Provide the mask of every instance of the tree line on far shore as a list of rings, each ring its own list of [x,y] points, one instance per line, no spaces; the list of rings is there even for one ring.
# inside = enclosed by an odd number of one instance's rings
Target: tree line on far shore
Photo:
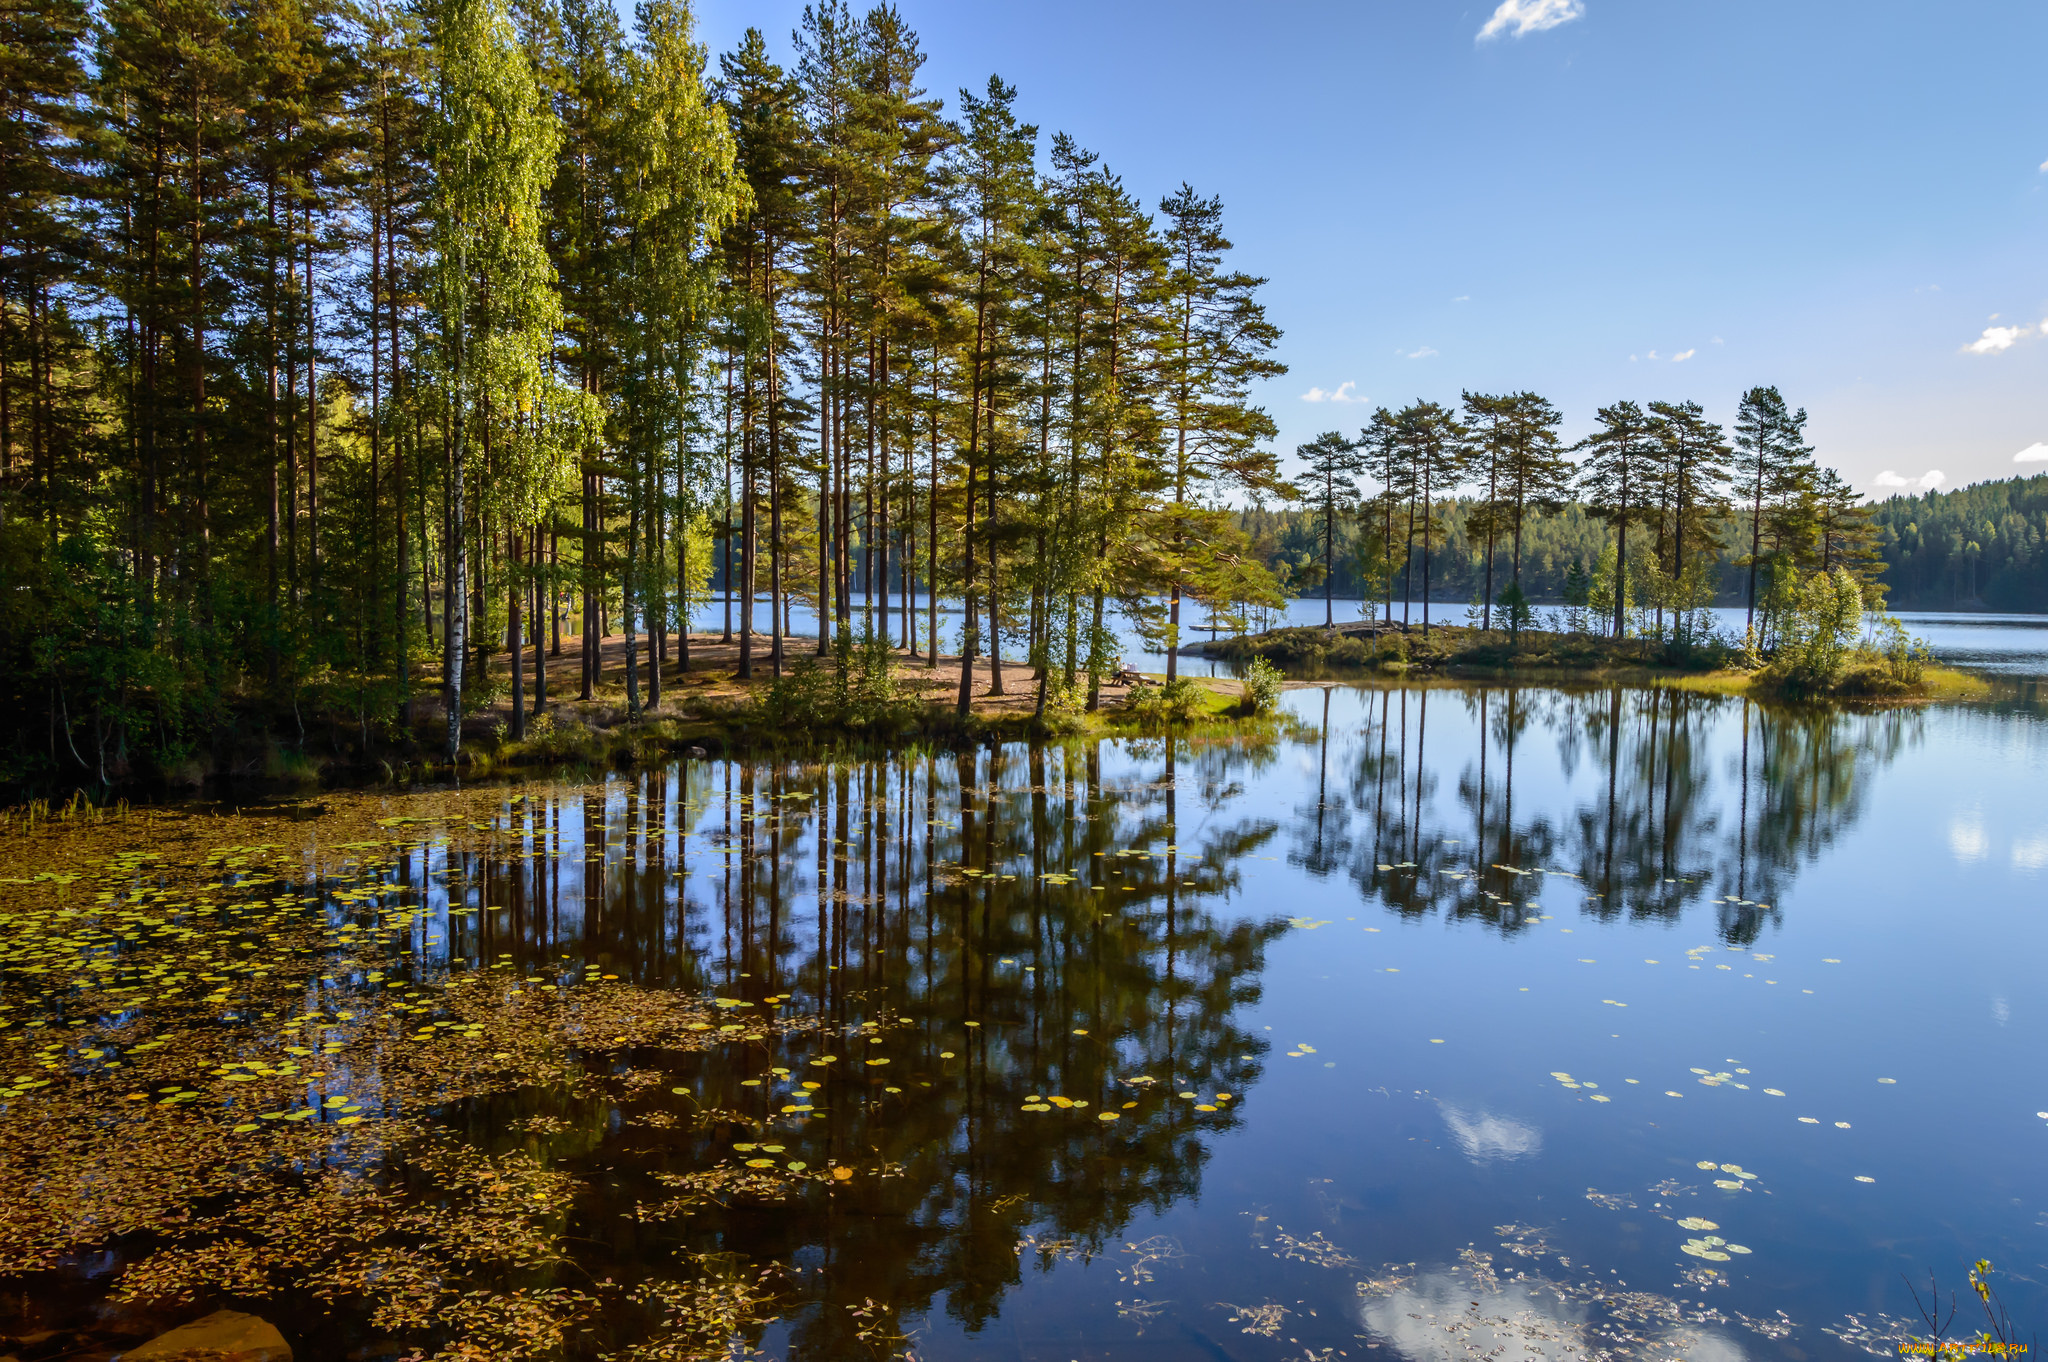
[[[2048,473],[1972,484],[1955,490],[1896,495],[1869,507],[1886,608],[1909,610],[1989,610],[2048,613]],[[1325,556],[1323,524],[1313,509],[1297,504],[1243,508],[1237,520],[1277,579],[1294,593],[1314,596],[1329,588],[1340,599],[1370,604],[1380,595],[1362,551],[1368,527],[1356,516],[1340,519],[1328,583],[1318,570]],[[1556,604],[1569,601],[1612,541],[1612,529],[1590,514],[1585,502],[1573,499],[1526,517],[1522,588],[1532,602]],[[1433,574],[1435,599],[1448,602],[1476,601],[1482,587],[1485,541],[1466,532],[1471,497],[1463,493],[1444,515],[1444,531]],[[1717,606],[1744,606],[1747,571],[1741,559],[1749,540],[1750,510],[1735,503],[1713,554]],[[1641,542],[1630,550],[1641,561],[1649,549]]]
[[[1635,611],[1655,635],[1684,641],[1704,628],[1700,611],[1725,596],[1744,608],[1746,629],[1767,640],[1774,618],[1808,575],[1847,571],[1873,609],[1884,602],[1882,533],[1858,493],[1833,470],[1816,464],[1805,438],[1806,412],[1790,409],[1775,387],[1757,386],[1742,394],[1732,429],[1709,421],[1697,402],[1620,402],[1598,409],[1594,431],[1570,446],[1558,434],[1562,414],[1538,393],[1464,394],[1456,407],[1422,400],[1393,411],[1381,406],[1355,437],[1331,430],[1300,446],[1294,511],[1247,510],[1238,520],[1277,579],[1299,594],[1324,594],[1326,622],[1334,622],[1337,594],[1381,602],[1390,619],[1396,602],[1423,601],[1470,597],[1480,627],[1522,628],[1540,595],[1585,609],[1605,633],[1623,635]]]

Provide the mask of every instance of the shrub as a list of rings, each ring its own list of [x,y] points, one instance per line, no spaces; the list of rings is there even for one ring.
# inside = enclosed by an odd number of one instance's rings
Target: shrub
[[[1863,589],[1847,571],[1836,569],[1795,584],[1773,582],[1771,621],[1776,646],[1756,679],[1764,689],[1791,695],[1899,695],[1921,684],[1930,655],[1925,643],[1911,637],[1897,618],[1872,610],[1866,617]],[[1868,623],[1859,640],[1859,621]]]
[[[1795,694],[1830,694],[1843,677],[1862,612],[1861,588],[1846,570],[1837,569],[1830,573],[1816,574],[1786,594],[1786,607],[1778,622],[1778,646],[1761,677],[1769,687]]]
[[[752,707],[753,717],[774,730],[803,731],[829,727],[843,727],[872,732],[884,728],[902,729],[915,723],[922,709],[917,700],[899,694],[894,672],[895,656],[886,634],[864,630],[857,639],[844,633],[838,635],[830,671],[820,666],[814,657],[797,658],[788,674],[774,680]]]
[[[1505,625],[1511,636],[1518,640],[1521,632],[1533,623],[1534,611],[1518,582],[1511,582],[1496,595],[1496,617]]]
[[[806,730],[824,723],[837,707],[833,702],[833,677],[827,675],[812,657],[799,657],[785,675],[773,679],[759,702],[761,717],[770,727]]]
[[[1263,657],[1257,657],[1252,660],[1244,676],[1244,703],[1247,710],[1253,714],[1267,713],[1276,708],[1281,698],[1283,676],[1279,668]]]
[[[1205,690],[1191,678],[1183,676],[1175,678],[1155,690],[1149,687],[1137,692],[1131,699],[1131,709],[1146,728],[1183,726],[1196,718],[1205,708]]]

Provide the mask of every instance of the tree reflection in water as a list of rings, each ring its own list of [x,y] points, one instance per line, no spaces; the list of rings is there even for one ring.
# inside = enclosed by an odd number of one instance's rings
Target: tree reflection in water
[[[1405,914],[1481,919],[1510,934],[1539,919],[1536,872],[1570,874],[1584,884],[1584,910],[1602,918],[1676,918],[1693,904],[1712,899],[1722,937],[1730,944],[1751,944],[1803,864],[1811,862],[1857,819],[1870,772],[1886,765],[1922,731],[1920,711],[1897,709],[1870,714],[1764,707],[1742,699],[1663,688],[1540,688],[1508,684],[1387,688],[1364,693],[1365,722],[1350,735],[1331,731],[1328,688],[1319,704],[1325,721],[1306,740],[1316,748],[1318,800],[1297,819],[1292,860],[1318,875],[1348,874],[1363,897]],[[1556,755],[1527,790],[1530,743],[1545,737]],[[1456,809],[1442,808],[1438,790],[1454,777]],[[1454,732],[1443,733],[1445,705],[1454,709]],[[1524,789],[1517,790],[1517,758],[1524,763]]]
[[[534,1230],[561,1252],[466,1277],[514,1305],[559,1289],[569,1356],[677,1356],[661,1314],[710,1276],[752,1283],[774,1266],[773,1337],[748,1309],[730,1314],[735,1338],[803,1359],[877,1355],[938,1311],[971,1332],[991,1322],[1026,1270],[1110,1251],[1164,1264],[1187,1256],[1162,1238],[1121,1245],[1128,1226],[1197,1200],[1215,1138],[1242,1125],[1268,1050],[1250,1023],[1267,957],[1304,885],[1264,867],[1281,855],[1359,903],[1483,924],[1511,937],[1571,903],[1602,919],[1670,919],[1709,900],[1727,942],[1751,943],[1807,865],[1857,819],[1868,777],[1918,735],[1920,715],[1784,712],[1682,691],[1501,686],[1327,688],[1294,709],[1314,722],[1286,742],[1070,744],[829,762],[688,762],[595,783],[332,797],[348,809],[232,892],[312,908],[300,945],[311,978],[253,973],[233,1013],[167,992],[154,1004],[209,1064],[294,1037],[305,1008],[352,1047],[332,1062],[355,1095],[387,1089],[414,1145],[363,1167],[362,1197],[430,1208],[446,1188],[420,1172],[443,1140],[562,1181],[561,1216]],[[396,1025],[459,996],[545,1011],[594,979],[618,979],[644,1012],[675,992],[716,997],[731,1018],[778,1016],[701,1050],[608,1034],[546,1073],[438,1089],[400,1062],[421,1048]],[[300,1355],[325,1361],[392,1342],[394,1330],[354,1295],[320,1295],[286,1263],[265,1279],[281,1319],[335,1319]],[[414,1251],[395,1209],[356,1246],[339,1230],[320,1242],[349,1262]],[[123,1262],[152,1251],[140,1234],[60,1289],[97,1309]],[[198,1253],[248,1207],[194,1220],[174,1196],[164,1202]],[[82,1085],[63,1112],[118,1154],[120,1135]],[[346,1131],[308,1123],[303,1145],[352,1168]],[[255,1207],[292,1205],[287,1166]],[[440,1346],[461,1326],[444,1321],[404,1339]],[[337,830],[367,824],[398,839],[337,842]],[[744,1165],[757,1148],[778,1161],[749,1184]],[[228,1126],[190,1122],[234,1149]],[[1129,1319],[1167,1307],[1133,1297]],[[1256,1325],[1268,1306],[1230,1305]],[[76,1244],[100,1242],[86,1215]]]
[[[711,1051],[681,1070],[656,1055],[633,1060],[666,1068],[644,1111],[528,1093],[461,1116],[474,1137],[544,1113],[564,1128],[547,1140],[594,1189],[581,1270],[629,1282],[682,1252],[788,1265],[794,1355],[855,1356],[877,1302],[881,1336],[936,1304],[969,1329],[991,1318],[1023,1269],[1018,1244],[1027,1231],[1048,1256],[1093,1256],[1135,1216],[1196,1194],[1209,1136],[1234,1127],[1267,1047],[1236,1020],[1257,998],[1265,948],[1286,925],[1234,910],[1247,858],[1279,836],[1278,821],[1234,808],[1243,778],[1273,758],[1272,746],[1141,743],[1118,767],[1148,776],[1106,779],[1101,744],[815,765],[694,764],[524,801],[520,849],[461,868],[507,909],[465,947],[482,963],[507,954],[521,972],[573,955],[641,984],[695,990],[823,1020],[817,1036]],[[670,1224],[643,1224],[634,1208],[662,1199],[660,1177],[727,1159],[733,1143],[768,1140],[819,1169],[833,1163],[888,1170],[795,1203],[708,1203]],[[815,1082],[815,1114],[795,1113],[778,1071]],[[1077,1107],[1025,1110],[1053,1094]]]

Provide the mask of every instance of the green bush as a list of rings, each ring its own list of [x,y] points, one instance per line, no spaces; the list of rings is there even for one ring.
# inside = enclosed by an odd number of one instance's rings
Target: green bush
[[[1279,668],[1263,657],[1257,657],[1252,660],[1244,676],[1244,704],[1248,711],[1255,714],[1271,712],[1279,703],[1282,691],[1283,676]]]
[[[1755,681],[1762,690],[1797,696],[1881,696],[1906,694],[1922,683],[1930,654],[1925,644],[1911,637],[1896,617],[1866,611],[1862,586],[1847,572],[1839,568],[1798,582],[1773,582],[1771,624],[1775,645]]]
[[[1496,618],[1505,625],[1511,636],[1518,639],[1521,632],[1534,622],[1534,610],[1518,582],[1511,582],[1496,594]]]
[[[830,670],[820,666],[814,657],[799,657],[785,676],[774,679],[753,707],[753,717],[772,730],[798,732],[837,726],[867,732],[910,727],[921,715],[918,701],[899,694],[894,672],[895,654],[885,634],[864,630],[857,639],[842,632],[838,637]]]
[[[1205,690],[1190,677],[1177,677],[1156,689],[1147,687],[1135,693],[1129,704],[1142,725],[1148,728],[1177,727],[1189,724],[1205,710]]]
[[[798,657],[788,672],[772,681],[758,703],[761,719],[773,728],[807,730],[825,723],[838,707],[834,702],[834,678],[819,667],[815,658]]]

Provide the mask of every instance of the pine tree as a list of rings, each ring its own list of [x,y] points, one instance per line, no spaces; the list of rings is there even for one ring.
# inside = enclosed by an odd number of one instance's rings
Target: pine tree
[[[1864,503],[1861,495],[1833,469],[1821,469],[1814,480],[1810,496],[1812,516],[1816,532],[1817,568],[1823,575],[1844,568],[1867,590],[1881,586],[1877,581],[1885,566],[1878,548],[1880,536],[1873,520],[1874,508]]]
[[[1337,432],[1331,430],[1296,448],[1296,455],[1307,467],[1300,498],[1310,504],[1322,522],[1324,591],[1326,610],[1326,627],[1334,627],[1333,594],[1338,516],[1347,510],[1358,492],[1354,481],[1363,466],[1356,446]]]
[[[1260,446],[1277,432],[1270,415],[1249,400],[1251,383],[1285,373],[1285,366],[1267,356],[1281,336],[1255,295],[1265,279],[1223,269],[1223,258],[1232,246],[1221,230],[1221,198],[1202,198],[1185,182],[1160,203],[1169,268],[1164,325],[1157,362],[1164,420],[1171,443],[1167,453],[1172,496],[1164,542],[1173,568],[1169,584],[1168,679],[1176,677],[1183,575],[1177,565],[1189,550],[1191,499],[1206,490],[1280,491],[1276,454]]]
[[[1732,469],[1735,486],[1750,509],[1750,544],[1746,560],[1746,630],[1754,630],[1759,566],[1763,559],[1762,547],[1769,521],[1782,539],[1786,518],[1802,503],[1814,476],[1811,448],[1804,443],[1805,409],[1790,413],[1776,387],[1755,386],[1741,397],[1733,430],[1736,453]]]
[[[1381,556],[1379,571],[1385,594],[1385,622],[1391,625],[1395,554],[1395,522],[1398,509],[1411,500],[1414,490],[1411,465],[1407,457],[1396,418],[1384,407],[1377,408],[1357,441],[1363,473],[1381,486],[1374,498],[1382,521],[1379,545]]]
[[[1471,432],[1471,474],[1483,490],[1468,510],[1465,521],[1467,536],[1484,538],[1483,578],[1480,598],[1481,628],[1491,630],[1494,599],[1494,574],[1497,537],[1508,524],[1510,505],[1502,497],[1502,471],[1511,451],[1514,431],[1513,399],[1507,396],[1467,393],[1461,394],[1467,427]]]
[[[556,357],[581,392],[598,406],[591,419],[580,424],[578,521],[560,526],[577,540],[580,607],[579,696],[588,701],[599,679],[604,594],[613,555],[607,553],[607,477],[611,469],[607,424],[600,414],[613,402],[626,339],[627,294],[615,284],[624,265],[621,169],[626,97],[622,82],[626,47],[613,6],[600,0],[564,0],[553,16],[543,15],[529,41],[562,130],[554,175],[547,191],[547,245],[557,273],[565,320],[557,338]]]
[[[1598,429],[1575,446],[1585,456],[1580,465],[1577,486],[1592,515],[1607,522],[1613,530],[1614,576],[1612,634],[1617,640],[1625,635],[1628,530],[1646,518],[1657,475],[1657,450],[1650,421],[1636,402],[1622,401],[1597,410]]]
[[[1014,110],[1016,90],[992,75],[982,96],[961,90],[963,128],[952,174],[952,190],[963,228],[964,268],[973,328],[966,357],[968,371],[962,541],[963,636],[957,709],[964,717],[970,706],[973,661],[981,645],[980,610],[986,601],[993,695],[1004,693],[1001,659],[1001,584],[998,555],[1005,528],[999,516],[1001,451],[1005,431],[998,425],[1005,393],[1014,385],[1014,320],[1010,314],[1022,265],[1023,230],[1036,209],[1033,163],[1038,128],[1018,122]],[[976,555],[979,546],[987,560],[986,591],[981,593]],[[985,484],[986,508],[977,521],[977,473]]]
[[[1457,422],[1450,410],[1434,402],[1419,401],[1404,408],[1394,418],[1396,438],[1406,460],[1414,503],[1419,505],[1423,539],[1422,580],[1423,632],[1426,638],[1431,624],[1431,561],[1436,529],[1437,498],[1448,500],[1465,477],[1469,458],[1466,430]]]
[[[720,96],[730,120],[737,162],[753,208],[725,233],[726,267],[738,276],[737,300],[744,343],[740,358],[741,553],[740,574],[741,620],[739,674],[753,676],[754,596],[761,545],[759,523],[764,486],[769,520],[770,663],[778,676],[783,667],[783,446],[793,398],[784,382],[784,361],[794,342],[783,313],[792,300],[796,245],[805,230],[802,190],[804,128],[798,115],[800,92],[794,79],[768,57],[766,42],[758,30],[749,29],[738,51],[721,58]]]
[[[1568,496],[1572,470],[1555,431],[1563,419],[1548,400],[1526,390],[1506,399],[1505,446],[1501,477],[1507,500],[1507,521],[1512,540],[1512,581],[1519,591],[1521,583],[1524,527],[1531,509],[1553,514]]]
[[[1719,545],[1718,532],[1730,509],[1725,490],[1732,451],[1719,426],[1706,420],[1698,402],[1679,403],[1651,402],[1652,432],[1658,452],[1660,505],[1670,518],[1670,534],[1666,539],[1662,515],[1659,522],[1659,543],[1668,546],[1668,581],[1675,594],[1671,603],[1679,617],[1673,621],[1676,628],[1712,587],[1698,583],[1688,571]],[[1657,602],[1658,630],[1662,633],[1665,600],[1661,594]]]
[[[64,282],[78,277],[89,252],[68,206],[86,192],[75,141],[85,131],[84,72],[78,53],[87,32],[87,12],[82,0],[25,0],[0,8],[0,469],[12,479],[17,442],[26,444],[35,494],[33,514],[54,544],[60,499],[54,381],[62,329],[52,324],[53,293]]]

